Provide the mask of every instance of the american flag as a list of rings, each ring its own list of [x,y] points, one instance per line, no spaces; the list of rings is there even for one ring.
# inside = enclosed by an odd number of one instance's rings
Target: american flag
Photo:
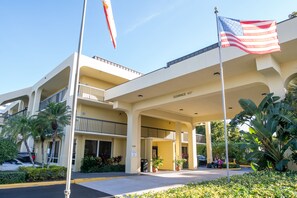
[[[271,20],[267,20],[265,21],[261,20],[253,21],[243,21],[235,19],[228,18],[222,17],[218,17],[219,28],[221,40],[221,46],[225,48],[225,47],[234,46],[239,48],[248,53],[255,54],[264,54],[273,52],[280,51],[279,40],[278,42],[276,27],[276,22]]]

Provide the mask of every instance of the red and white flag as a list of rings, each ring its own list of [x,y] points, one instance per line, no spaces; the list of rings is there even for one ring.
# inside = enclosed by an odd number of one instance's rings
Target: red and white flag
[[[265,21],[245,21],[234,19],[222,17],[218,17],[220,35],[221,39],[221,46],[224,47],[234,46],[239,48],[248,53],[255,54],[264,54],[273,52],[280,51],[279,40],[278,42],[276,27],[276,22],[271,20]]]
[[[110,0],[102,0],[104,11],[106,18],[107,24],[109,31],[112,43],[113,43],[114,48],[116,48],[116,39],[117,35],[116,30],[114,19],[112,11],[111,2]]]

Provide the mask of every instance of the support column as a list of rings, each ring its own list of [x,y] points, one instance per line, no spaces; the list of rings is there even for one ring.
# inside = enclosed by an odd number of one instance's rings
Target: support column
[[[197,169],[197,154],[196,137],[196,127],[192,125],[191,125],[187,128],[189,128],[188,137],[188,159],[189,169]]]
[[[213,160],[212,149],[211,134],[211,122],[206,122],[205,124],[205,128],[206,144],[207,159],[207,163],[211,163]]]
[[[33,91],[29,97],[28,107],[27,111],[29,111],[27,112],[31,114],[33,108],[35,96],[35,91]]]
[[[176,123],[176,128],[175,126],[176,136],[175,147],[176,157],[177,159],[181,159],[182,157],[182,143],[181,128],[181,123],[177,122]]]
[[[21,100],[19,101],[18,112],[24,110],[24,102]]]
[[[40,102],[41,98],[41,94],[42,90],[41,89],[37,89],[35,92],[34,97],[34,101],[32,107],[32,111],[29,113],[32,115],[36,114],[39,110]]]
[[[61,151],[59,159],[59,165],[65,166],[66,167],[68,162],[67,161],[69,152],[70,136],[71,131],[71,127],[72,126],[68,125],[64,128],[64,134],[65,134],[62,138]],[[66,98],[66,105],[68,105],[71,109],[72,111],[73,107],[73,96],[75,80],[75,68],[74,70],[75,64],[74,62],[77,58],[77,54],[75,53],[72,60],[70,61],[73,61],[69,64],[71,65],[68,83],[68,89],[65,96]]]
[[[151,164],[152,158],[152,149],[153,143],[152,139],[146,139],[145,142],[145,159],[149,160],[148,161],[148,172],[152,172],[152,162]]]
[[[127,136],[126,157],[126,163],[125,168],[126,168],[125,172],[128,173],[139,173],[140,171],[140,148],[141,144],[140,140],[141,134],[141,117],[139,113],[137,112],[129,111],[131,112],[127,112],[127,119],[128,117],[127,126]]]

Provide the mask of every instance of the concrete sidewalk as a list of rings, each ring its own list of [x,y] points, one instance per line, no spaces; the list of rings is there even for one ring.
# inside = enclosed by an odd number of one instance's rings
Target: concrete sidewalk
[[[160,171],[157,173],[148,173],[132,174],[128,174],[121,172],[99,173],[72,173],[72,178],[71,183],[76,184],[99,191],[116,196],[122,196],[130,194],[141,194],[146,192],[166,190],[170,188],[179,187],[189,183],[198,182],[215,179],[226,176],[226,169],[211,169],[200,167],[198,170],[182,170],[178,172],[172,171]],[[38,182],[33,183],[29,182],[27,183],[0,185],[0,189],[19,188],[46,186],[61,184],[65,184],[67,182],[64,180],[62,181]],[[250,168],[244,168],[240,170],[230,170],[230,176],[235,175],[240,175],[248,172],[252,172]]]
[[[84,182],[80,183],[80,185],[109,194],[116,196],[122,196],[130,194],[141,194],[147,192],[154,191],[154,192],[182,186],[189,183],[211,180],[226,176],[226,169],[215,169],[199,168],[199,170],[183,170],[178,172],[168,171],[161,171],[157,173],[143,173],[140,175],[131,175],[128,177],[122,177],[114,178],[110,180],[105,180],[88,182]],[[230,176],[235,175],[240,175],[251,171],[245,168],[240,170],[230,170]]]

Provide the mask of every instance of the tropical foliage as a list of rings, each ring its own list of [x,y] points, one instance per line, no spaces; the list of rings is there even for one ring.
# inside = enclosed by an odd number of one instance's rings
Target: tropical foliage
[[[42,142],[41,143],[41,151],[42,159],[41,164],[42,162],[42,169],[44,166],[44,161],[45,155],[44,157],[45,152],[44,147],[44,143],[47,137],[48,139],[49,135],[50,137],[51,131],[49,123],[44,121],[43,118],[40,117],[40,114],[36,115],[38,116],[32,116],[34,117],[33,122],[33,128],[32,135],[34,139],[34,140]]]
[[[30,136],[37,140],[41,141],[42,167],[44,166],[44,143],[47,138],[51,137],[53,141],[52,147],[51,151],[55,151],[55,142],[58,136],[61,135],[62,128],[70,123],[70,107],[63,103],[49,103],[45,110],[36,115],[31,116],[23,114],[16,115],[11,117],[7,119],[1,134],[2,137],[13,139],[15,143],[19,143],[24,142],[31,161],[34,166],[34,162],[31,153],[32,151],[29,147],[27,140]],[[53,156],[54,152],[51,152],[50,158],[48,162],[48,168],[50,163]]]
[[[32,151],[31,150],[29,147],[27,140],[31,135],[32,137],[32,131],[34,131],[33,126],[33,121],[32,117],[25,115],[17,115],[10,118],[6,121],[1,135],[4,137],[6,137],[14,140],[16,142],[14,143],[24,142],[25,146],[30,158],[30,160],[34,167],[34,161],[31,154]]]
[[[249,127],[249,131],[243,132],[244,138],[247,144],[246,145],[250,152],[247,156],[248,159],[258,164],[259,169],[264,169],[270,166],[275,169],[281,171],[286,170],[290,157],[285,154],[289,149],[294,152],[297,150],[297,139],[296,141],[297,127],[296,116],[290,103],[280,100],[280,97],[275,96],[271,93],[264,98],[258,106],[252,101],[248,99],[240,99],[239,103],[243,109],[243,111],[236,115],[230,123],[234,126],[242,124],[247,124]]]
[[[71,116],[70,112],[70,108],[68,105],[67,107],[65,103],[56,103],[50,102],[44,111],[41,111],[39,115],[41,120],[45,123],[47,123],[51,126],[52,132],[52,146],[50,156],[48,162],[48,166],[52,161],[55,149],[55,146],[56,140],[58,136],[59,127],[63,127],[69,124],[70,124],[70,120]]]
[[[152,160],[152,167],[157,169],[162,166],[163,166],[163,164],[164,160],[162,158],[158,157],[153,159]]]
[[[17,156],[17,148],[16,144],[12,141],[8,139],[0,138],[0,165],[2,165],[5,161],[13,159]]]

